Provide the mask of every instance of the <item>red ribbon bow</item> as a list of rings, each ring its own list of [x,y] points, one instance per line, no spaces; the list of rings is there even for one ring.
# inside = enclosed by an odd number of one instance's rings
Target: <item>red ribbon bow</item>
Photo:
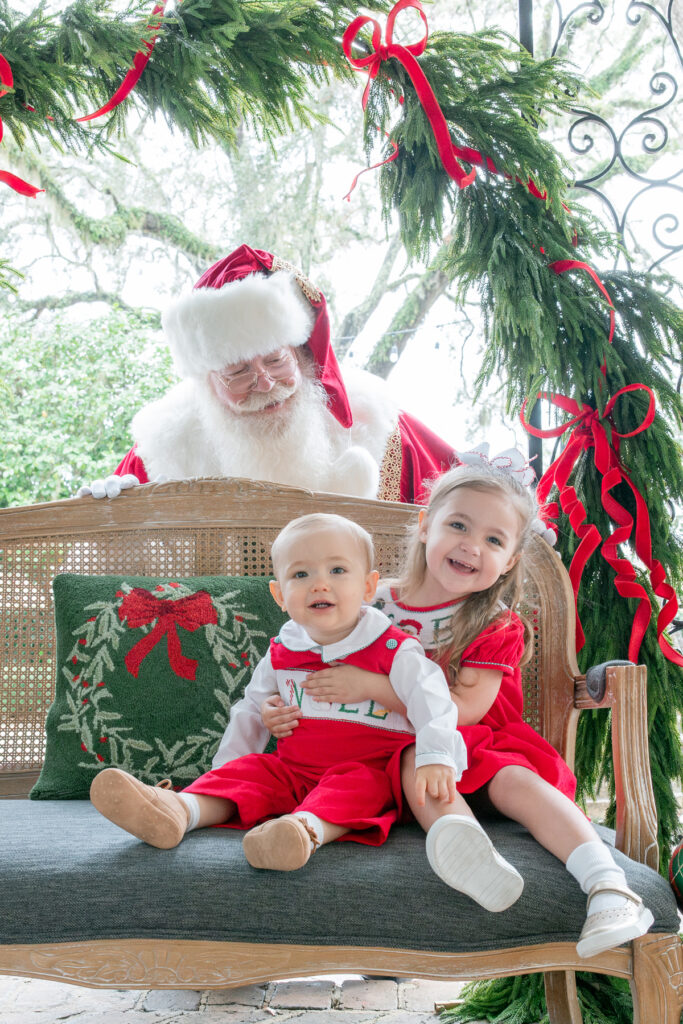
[[[416,58],[424,52],[428,38],[428,25],[426,16],[419,0],[398,0],[388,15],[386,30],[386,43],[381,42],[381,27],[377,21],[367,16],[358,16],[345,30],[342,42],[344,54],[354,68],[368,73],[368,80],[362,98],[362,108],[366,110],[371,83],[377,76],[381,62],[395,57],[408,72],[432,129],[444,169],[463,189],[476,178],[476,166],[486,166],[491,173],[500,174],[509,180],[513,176],[497,168],[493,160],[474,148],[457,146],[452,142],[446,120],[430,85]],[[424,37],[416,43],[404,47],[393,43],[393,29],[396,16],[406,8],[412,8],[417,11],[425,27]],[[354,58],[351,54],[352,44],[365,24],[372,24],[372,52],[364,58]],[[394,160],[398,154],[398,146],[390,139],[395,151],[385,160],[366,168],[356,176],[346,197],[348,199],[361,174]],[[547,200],[547,191],[541,192],[531,178],[526,183],[516,176],[515,181],[526,186],[531,194],[542,200]],[[456,157],[473,165],[472,170],[467,174],[459,163]]]
[[[130,673],[137,679],[142,661],[166,634],[169,662],[176,675],[194,681],[198,661],[183,656],[177,630],[178,625],[191,632],[205,625],[217,623],[217,614],[210,595],[202,590],[190,596],[177,600],[157,598],[144,588],[135,588],[122,599],[118,612],[120,621],[127,619],[129,628],[138,628],[156,621],[154,628],[137,643],[125,657],[125,664]]]
[[[44,190],[35,187],[10,172],[0,170],[0,181],[4,183],[20,194],[32,198]],[[2,54],[0,54],[0,85],[8,88],[0,88],[0,97],[6,95],[13,86],[13,75],[10,64]],[[3,127],[2,120],[0,117],[0,141],[2,140],[3,134]]]
[[[634,436],[648,428],[655,418],[655,399],[652,390],[639,382],[620,388],[607,403],[602,414],[591,406],[559,394],[540,393],[538,397],[548,399],[557,406],[574,415],[562,425],[545,431],[534,427],[524,420],[525,402],[521,412],[521,420],[528,432],[539,438],[557,437],[574,427],[564,449],[543,475],[537,487],[537,500],[544,504],[553,484],[558,487],[561,506],[580,541],[571,563],[569,573],[576,600],[584,567],[588,559],[602,542],[601,554],[617,573],[614,582],[620,596],[637,598],[638,602],[630,635],[628,654],[629,660],[637,662],[641,644],[651,618],[651,603],[646,590],[637,580],[635,569],[628,560],[619,556],[618,546],[630,539],[634,525],[633,517],[610,493],[621,483],[627,484],[634,497],[636,508],[634,544],[637,556],[648,569],[653,592],[665,601],[657,620],[658,643],[665,658],[683,667],[683,657],[675,651],[662,633],[674,618],[678,607],[675,591],[666,581],[665,572],[660,562],[652,557],[650,521],[646,503],[617,455],[621,438]],[[580,453],[594,448],[594,463],[601,476],[601,497],[603,508],[618,526],[605,541],[594,524],[586,522],[586,509],[567,482]],[[648,410],[641,424],[629,433],[621,433],[615,429],[610,417],[617,401],[623,394],[637,390],[647,392],[649,399]],[[584,645],[584,635],[577,610],[577,651]],[[557,516],[557,505],[553,503],[549,509],[552,516]],[[605,426],[606,422],[610,425],[611,443]]]
[[[477,171],[473,169],[467,174],[455,158],[456,150],[451,140],[448,125],[429,83],[416,58],[424,52],[428,37],[428,24],[420,0],[398,0],[388,15],[386,29],[386,43],[381,42],[381,27],[376,20],[367,16],[359,16],[350,23],[344,33],[342,43],[344,53],[352,66],[368,73],[368,81],[363,94],[362,105],[365,111],[371,83],[377,75],[382,62],[391,58],[399,60],[410,77],[433,131],[439,154],[446,171],[463,189],[474,180]],[[396,16],[406,8],[412,8],[417,11],[425,27],[424,37],[416,43],[406,46],[393,43],[393,29]],[[361,29],[367,24],[372,24],[372,52],[364,58],[354,58],[351,54],[352,46]],[[397,151],[386,162],[395,159]]]

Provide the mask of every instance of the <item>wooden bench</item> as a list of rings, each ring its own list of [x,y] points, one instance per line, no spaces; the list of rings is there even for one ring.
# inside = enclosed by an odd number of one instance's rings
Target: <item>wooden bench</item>
[[[617,797],[616,833],[600,831],[630,861],[615,855],[656,916],[652,932],[637,941],[582,962],[574,947],[585,911],[584,898],[561,864],[512,822],[493,819],[486,824],[502,853],[519,866],[526,880],[522,899],[504,914],[489,914],[443,884],[429,870],[418,826],[399,826],[380,849],[339,843],[323,849],[303,871],[284,877],[255,871],[244,863],[239,833],[203,829],[173,851],[153,851],[98,818],[87,801],[25,799],[43,763],[45,716],[55,690],[55,651],[51,583],[57,573],[197,576],[270,574],[269,543],[290,518],[315,510],[336,512],[357,520],[374,535],[381,574],[394,574],[400,562],[404,533],[417,510],[397,503],[354,499],[243,480],[204,480],[139,487],[112,501],[88,498],[0,510],[0,793],[4,798],[0,836],[0,973],[60,980],[86,986],[124,988],[220,988],[317,973],[342,972],[457,980],[543,971],[552,1024],[581,1024],[573,971],[588,970],[628,979],[633,994],[636,1024],[679,1024],[683,998],[683,965],[674,897],[657,870],[656,820],[648,757],[645,666],[610,667],[589,682],[578,672],[574,654],[574,605],[568,577],[556,554],[542,540],[533,540],[524,603],[536,626],[535,654],[523,673],[527,719],[572,763],[577,717],[583,708],[610,708]],[[203,880],[182,914],[176,905],[195,874]],[[37,909],[55,922],[48,936],[34,934]],[[89,925],[66,927],[77,907]]]

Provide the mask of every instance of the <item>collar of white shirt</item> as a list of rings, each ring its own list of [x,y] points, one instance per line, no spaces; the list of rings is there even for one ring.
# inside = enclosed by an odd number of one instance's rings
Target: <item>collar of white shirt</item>
[[[384,613],[373,607],[362,607],[359,622],[348,636],[333,644],[325,646],[315,643],[303,627],[291,620],[287,621],[280,630],[279,638],[286,647],[294,651],[304,651],[309,650],[318,654],[325,663],[336,660],[340,660],[353,653],[368,647],[382,635],[392,623]]]

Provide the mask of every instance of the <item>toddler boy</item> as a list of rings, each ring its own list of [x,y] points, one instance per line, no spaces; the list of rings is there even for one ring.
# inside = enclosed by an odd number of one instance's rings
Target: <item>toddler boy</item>
[[[441,669],[427,658],[418,641],[396,628],[382,612],[370,606],[378,582],[371,536],[355,523],[338,515],[312,514],[293,520],[280,533],[271,548],[275,579],[269,585],[274,599],[290,617],[257,667],[242,699],[232,707],[228,726],[214,758],[212,769],[178,794],[162,785],[148,787],[120,769],[105,769],[96,776],[91,787],[91,801],[104,816],[143,841],[160,848],[174,848],[190,829],[214,825],[248,830],[242,842],[247,859],[254,868],[289,871],[302,867],[318,847],[338,838],[379,846],[403,811],[399,763],[402,750],[415,742],[417,790],[443,800],[455,800],[455,785],[466,765],[465,747],[457,728],[457,711]],[[389,676],[394,691],[406,707],[406,717],[368,700],[352,705],[319,703],[304,693],[301,684],[308,674],[332,663],[344,662]],[[262,701],[277,694],[289,704],[297,703],[303,714],[291,736],[281,739],[274,754],[262,753],[270,735],[260,718]]]

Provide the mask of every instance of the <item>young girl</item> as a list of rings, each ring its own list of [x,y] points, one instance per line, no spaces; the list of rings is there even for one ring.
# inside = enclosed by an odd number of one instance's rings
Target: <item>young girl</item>
[[[410,540],[404,573],[398,581],[382,584],[377,592],[378,604],[399,628],[415,632],[422,644],[444,668],[458,712],[458,726],[467,746],[468,766],[457,785],[457,798],[446,804],[414,793],[412,751],[405,751],[402,780],[409,805],[427,833],[427,855],[432,868],[444,881],[487,906],[488,896],[481,880],[502,860],[467,805],[463,794],[480,793],[501,813],[525,826],[538,842],[561,860],[588,896],[587,918],[576,951],[585,958],[646,933],[654,919],[626,883],[625,875],[574,800],[575,776],[551,745],[523,721],[520,667],[528,656],[529,628],[512,609],[518,601],[523,577],[523,552],[538,512],[534,497],[512,472],[495,467],[486,460],[476,466],[462,465],[447,472],[435,482],[427,509],[423,509]],[[358,672],[347,666],[316,673],[304,684],[315,700],[350,701],[371,697],[393,708],[399,707],[386,678]],[[296,727],[296,710],[278,706],[263,706],[264,722],[278,736]],[[522,885],[508,885],[508,905],[521,894]]]

